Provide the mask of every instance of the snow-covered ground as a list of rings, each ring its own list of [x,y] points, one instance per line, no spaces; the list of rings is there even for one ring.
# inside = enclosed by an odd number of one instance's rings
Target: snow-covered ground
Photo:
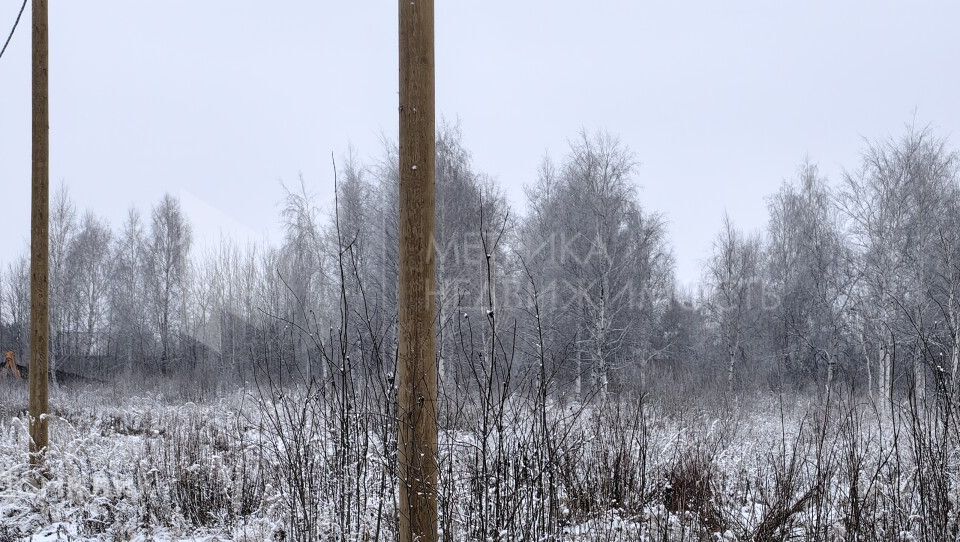
[[[456,540],[473,540],[480,531],[488,538],[561,540],[779,540],[785,536],[854,541],[853,530],[888,540],[932,539],[923,525],[937,514],[956,526],[956,509],[934,510],[935,501],[921,490],[921,476],[947,476],[944,487],[950,503],[956,503],[956,450],[951,448],[947,463],[916,466],[914,450],[923,445],[867,405],[838,406],[825,412],[819,401],[792,399],[782,406],[777,397],[762,397],[720,410],[660,408],[650,403],[640,416],[627,401],[619,413],[589,408],[564,418],[564,407],[553,406],[552,465],[535,465],[542,451],[528,449],[537,425],[517,421],[507,432],[487,434],[487,471],[480,455],[484,436],[472,422],[446,428],[441,437],[441,526]],[[320,424],[301,439],[273,426],[254,393],[239,392],[203,403],[183,403],[160,395],[127,397],[106,390],[59,391],[55,396],[45,475],[28,468],[26,398],[21,388],[3,387],[0,396],[0,541],[139,541],[302,540],[295,523],[314,522],[313,537],[354,540],[392,539],[394,498],[389,446],[385,449],[376,424],[366,425],[366,438],[354,431],[351,446],[344,448],[331,425]],[[548,524],[557,527],[555,536],[536,535]],[[288,460],[283,458],[306,451],[313,457]],[[547,522],[526,533],[522,529],[536,522]],[[312,494],[296,495],[304,487]]]

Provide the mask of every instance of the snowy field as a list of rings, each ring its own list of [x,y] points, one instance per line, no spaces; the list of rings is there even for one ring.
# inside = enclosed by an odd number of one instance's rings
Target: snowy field
[[[0,5],[0,129],[0,542],[514,542],[960,542],[960,85],[960,2],[762,3],[755,5],[617,2],[465,3],[410,0],[391,10],[368,2],[306,3],[270,10],[270,3],[191,2],[189,12],[162,2],[13,2]]]
[[[890,415],[861,402],[788,399],[769,396],[709,409],[651,400],[610,402],[603,409],[553,405],[542,411],[553,434],[542,436],[536,422],[507,424],[503,432],[483,430],[482,420],[446,419],[441,444],[441,531],[448,540],[934,540],[943,533],[956,538],[957,459],[954,436],[911,431],[909,409],[901,404]],[[395,514],[391,452],[380,436],[386,427],[337,417],[334,410],[320,410],[299,419],[299,429],[270,414],[304,402],[293,392],[266,405],[256,392],[236,392],[204,403],[185,402],[174,393],[123,398],[119,390],[62,390],[55,395],[46,481],[39,490],[30,483],[38,474],[28,470],[24,390],[5,385],[0,401],[0,541],[212,540],[394,540]],[[533,407],[518,401],[506,406],[504,417],[531,420],[522,410]]]
[[[517,208],[474,161],[458,125],[445,125],[437,132],[435,260],[436,337],[438,457],[414,456],[438,467],[436,495],[440,541],[618,541],[753,540],[958,542],[960,535],[960,151],[934,129],[911,125],[900,135],[869,140],[841,178],[829,179],[809,160],[765,199],[766,226],[759,232],[724,215],[696,285],[677,274],[669,220],[639,191],[641,155],[605,131],[577,133],[564,153],[544,162]],[[400,363],[408,307],[401,282],[400,172],[396,149],[389,143],[378,158],[346,160],[327,199],[315,179],[283,187],[278,244],[223,240],[216,246],[195,246],[186,207],[171,193],[118,225],[74,204],[65,185],[51,197],[50,353],[56,382],[45,473],[28,471],[24,387],[8,381],[0,391],[0,542],[27,540],[394,540],[402,519],[399,497],[398,427],[415,427],[420,418],[397,405],[418,371]],[[31,268],[26,250],[0,270],[0,352],[10,352],[11,364],[29,360]],[[434,394],[417,391],[417,409]]]

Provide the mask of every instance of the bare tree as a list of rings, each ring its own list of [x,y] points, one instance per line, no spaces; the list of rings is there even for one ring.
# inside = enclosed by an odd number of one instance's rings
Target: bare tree
[[[189,268],[188,260],[192,237],[190,227],[178,201],[167,193],[152,211],[151,229],[146,245],[147,252],[145,256],[147,289],[150,300],[154,329],[158,337],[160,346],[160,370],[166,375],[173,355],[174,339],[178,327],[181,323],[181,308],[184,298]]]
[[[112,233],[108,226],[89,212],[84,216],[80,229],[70,245],[67,260],[70,271],[68,282],[76,302],[71,312],[75,313],[73,319],[83,331],[81,338],[77,340],[81,355],[90,356],[97,346],[103,347],[102,338],[98,338],[98,332],[103,329],[105,320],[107,293],[110,276],[110,246]]]
[[[549,327],[557,330],[560,341],[579,337],[575,360],[577,366],[584,352],[590,361],[596,390],[603,396],[607,394],[611,368],[632,361],[637,363],[642,379],[646,363],[653,355],[654,330],[667,305],[672,287],[672,258],[666,243],[665,226],[660,216],[643,212],[639,204],[632,178],[636,163],[632,153],[613,137],[603,134],[592,136],[582,132],[561,167],[556,169],[549,161],[544,163],[538,183],[527,190],[532,209],[523,228],[525,260],[547,279],[545,312],[553,314]],[[580,370],[575,368],[575,381],[579,383]]]
[[[860,269],[865,281],[865,305],[875,309],[870,319],[879,344],[879,381],[882,395],[892,394],[895,375],[896,352],[908,352],[912,386],[921,397],[925,391],[927,370],[923,342],[919,338],[936,318],[930,315],[939,311],[938,305],[929,294],[935,281],[941,234],[949,228],[946,218],[950,216],[947,204],[956,196],[958,173],[958,155],[948,150],[945,141],[934,136],[928,129],[918,130],[912,128],[904,137],[871,144],[865,152],[859,169],[846,174],[842,205],[850,221]]]
[[[303,328],[309,325],[308,320],[310,313],[321,319],[318,323],[322,326],[332,314],[320,308],[337,305],[338,293],[330,286],[325,267],[327,251],[314,194],[308,191],[304,180],[300,177],[298,189],[294,190],[284,186],[285,196],[281,213],[285,234],[284,243],[279,253],[280,265],[277,269],[288,295],[281,296],[287,301],[283,315],[296,326]],[[309,359],[306,337],[297,335],[292,337],[296,366],[311,375],[314,368]]]
[[[758,314],[759,274],[761,261],[760,244],[758,237],[748,237],[736,229],[729,217],[725,215],[721,231],[714,245],[714,253],[708,264],[707,280],[711,290],[707,304],[712,323],[717,327],[726,359],[726,378],[728,394],[733,394],[734,388],[737,360],[746,358],[744,338],[755,329]]]
[[[66,185],[61,184],[53,195],[50,216],[50,291],[51,303],[50,312],[52,341],[51,348],[51,363],[54,380],[59,363],[75,349],[71,339],[77,336],[68,332],[80,323],[75,320],[76,312],[70,309],[76,307],[75,291],[71,287],[72,270],[69,268],[68,255],[77,227],[77,210]]]
[[[120,233],[115,239],[111,254],[111,260],[108,322],[117,356],[122,359],[128,373],[132,371],[136,361],[143,361],[147,348],[146,333],[148,325],[143,303],[139,301],[147,298],[145,233],[139,212],[133,207],[128,212]]]
[[[9,324],[13,329],[13,336],[8,338],[13,347],[18,359],[23,359],[27,349],[27,339],[29,335],[30,305],[30,283],[29,262],[26,257],[20,257],[14,262],[8,264],[5,274],[5,302],[9,316]]]
[[[827,384],[833,383],[837,358],[843,350],[852,291],[856,277],[851,275],[850,257],[832,193],[814,164],[806,162],[801,165],[796,183],[785,183],[770,201],[766,270],[771,291],[764,294],[768,297],[775,296],[775,308],[771,307],[775,330],[771,329],[773,342],[771,351],[779,351],[785,370],[800,382],[820,379],[821,364],[825,366]]]

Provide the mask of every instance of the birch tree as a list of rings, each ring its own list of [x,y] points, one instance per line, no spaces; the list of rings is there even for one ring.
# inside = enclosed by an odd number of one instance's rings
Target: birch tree
[[[644,212],[639,203],[633,178],[637,165],[633,153],[611,135],[581,133],[560,168],[544,161],[538,183],[527,189],[531,210],[523,230],[525,258],[548,282],[544,285],[546,312],[555,314],[551,327],[557,330],[561,341],[576,337],[574,362],[578,364],[582,353],[589,359],[594,386],[602,400],[609,390],[611,369],[639,364],[641,374],[651,352],[653,330],[668,304],[672,283],[672,257],[666,243],[665,226],[659,215]],[[575,379],[581,378],[580,370],[575,368]]]
[[[182,318],[182,307],[188,278],[189,262],[189,252],[192,240],[191,229],[182,211],[179,201],[166,193],[152,211],[151,227],[146,244],[145,264],[146,282],[153,327],[159,342],[159,361],[161,373],[167,374],[175,353],[175,340]]]
[[[711,291],[707,301],[712,322],[718,331],[722,349],[726,358],[725,376],[727,392],[732,395],[734,391],[736,371],[738,360],[745,361],[747,357],[745,340],[756,328],[757,321],[760,280],[759,272],[761,263],[760,240],[755,236],[748,236],[736,229],[729,217],[725,215],[720,233],[714,243],[714,251],[707,268],[707,281]]]
[[[104,345],[98,343],[98,334],[104,327],[107,295],[110,276],[110,268],[109,253],[112,233],[106,224],[92,214],[87,212],[75,237],[71,240],[66,259],[66,266],[69,270],[67,281],[68,289],[74,302],[68,311],[73,314],[71,319],[78,324],[76,329],[82,331],[74,350],[86,356],[92,355],[95,347]]]
[[[145,333],[149,328],[142,300],[147,299],[146,262],[145,234],[140,213],[132,207],[128,212],[120,233],[114,240],[111,255],[112,264],[110,279],[108,323],[115,347],[115,355],[121,360],[128,373],[132,371],[137,361],[142,362],[149,346]]]
[[[848,311],[854,279],[849,270],[850,257],[831,190],[813,163],[805,162],[800,168],[796,182],[784,184],[770,201],[766,268],[776,300],[776,309],[772,311],[775,322],[775,349],[779,351],[786,371],[800,382],[825,378],[828,384],[834,380],[838,356],[847,337]]]
[[[946,147],[946,142],[927,129],[918,130],[911,128],[903,137],[870,144],[864,153],[859,168],[845,175],[842,202],[844,212],[849,217],[860,269],[865,279],[868,304],[876,307],[875,332],[880,344],[879,366],[881,394],[891,394],[896,360],[893,353],[907,351],[912,384],[921,396],[926,388],[927,362],[921,337],[927,333],[927,327],[936,320],[937,302],[929,295],[936,274],[939,238],[949,227],[949,203],[957,189],[958,156]]]

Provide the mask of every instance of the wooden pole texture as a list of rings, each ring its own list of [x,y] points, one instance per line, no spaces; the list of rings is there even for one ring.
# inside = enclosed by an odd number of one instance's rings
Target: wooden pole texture
[[[49,326],[48,246],[49,240],[49,124],[48,97],[48,23],[47,0],[33,0],[32,52],[32,187],[31,240],[31,359],[29,367],[30,411],[30,463],[37,467],[41,466],[48,443],[48,426],[49,398],[48,394]]]
[[[399,538],[401,542],[434,542],[437,538],[437,373],[435,319],[436,266],[433,240],[435,229],[435,91],[434,68],[434,0],[399,0],[399,24],[400,226],[399,342],[398,363],[398,394]]]

